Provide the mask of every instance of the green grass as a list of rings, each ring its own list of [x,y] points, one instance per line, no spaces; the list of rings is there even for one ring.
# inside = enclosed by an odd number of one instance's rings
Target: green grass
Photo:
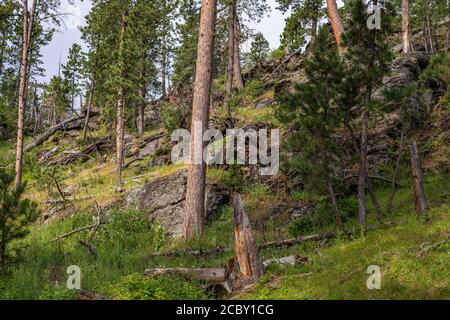
[[[346,227],[354,231],[352,236],[333,240],[327,243],[308,242],[286,249],[271,249],[262,251],[262,258],[266,259],[294,254],[308,256],[309,261],[306,265],[291,267],[270,267],[257,286],[234,297],[247,299],[448,299],[450,282],[449,243],[445,242],[420,255],[427,247],[449,238],[450,227],[450,205],[448,201],[450,174],[427,176],[425,188],[430,209],[427,220],[415,218],[412,187],[408,179],[401,181],[403,187],[399,189],[394,202],[394,213],[387,217],[385,221],[395,221],[397,226],[371,231],[362,236],[355,217],[346,222]],[[62,221],[36,227],[27,238],[14,244],[17,253],[15,262],[7,271],[0,275],[0,299],[74,299],[74,292],[65,288],[67,276],[66,270],[69,265],[78,265],[81,269],[81,284],[83,288],[108,295],[117,299],[160,299],[211,298],[204,293],[200,283],[173,277],[156,280],[142,276],[144,269],[151,267],[214,267],[225,266],[234,253],[205,257],[182,256],[169,258],[151,256],[153,252],[184,248],[209,248],[218,246],[231,247],[233,242],[232,208],[224,206],[216,219],[207,224],[202,238],[186,243],[168,241],[161,227],[150,223],[146,213],[137,211],[120,211],[112,213],[112,222],[102,227],[91,243],[98,253],[95,257],[77,242],[88,238],[88,230],[52,243],[53,238],[75,229],[92,223],[92,217],[87,214],[79,213]],[[253,221],[269,213],[270,205],[280,200],[279,196],[260,184],[247,187],[244,197],[247,210]],[[366,286],[368,276],[366,272],[368,265],[379,265],[382,273],[382,290],[368,290]],[[284,236],[288,235],[289,224],[274,218],[270,225]],[[385,204],[390,189],[377,188],[380,203]],[[368,203],[368,224],[375,224],[373,207]],[[217,170],[211,170],[210,175],[220,178],[222,173]],[[305,195],[294,194],[292,200],[304,199]],[[333,230],[335,225],[329,225],[318,231]],[[276,238],[276,232],[269,233],[267,241]],[[265,240],[259,232],[256,238],[261,242]]]
[[[427,177],[425,186],[430,208],[426,220],[416,218],[411,188],[406,187],[398,191],[395,203],[395,213],[385,219],[395,222],[397,226],[371,231],[364,235],[359,234],[355,221],[348,222],[347,227],[355,226],[352,238],[336,239],[323,246],[314,243],[304,244],[282,251],[272,251],[273,256],[296,254],[309,256],[309,264],[297,267],[270,267],[256,288],[237,297],[243,299],[450,299],[450,231],[449,174]],[[381,290],[368,290],[366,284],[369,275],[365,272],[370,265],[378,265],[381,270]],[[384,204],[390,190],[386,189],[378,193],[379,200]],[[373,223],[373,209],[368,205],[371,218],[369,223]],[[443,242],[427,251],[428,247]]]

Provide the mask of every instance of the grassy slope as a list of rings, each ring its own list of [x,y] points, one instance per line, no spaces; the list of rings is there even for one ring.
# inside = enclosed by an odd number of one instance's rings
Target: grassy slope
[[[259,284],[232,298],[283,299],[355,299],[388,298],[392,299],[419,298],[450,298],[450,250],[448,240],[420,257],[416,256],[423,248],[448,238],[450,230],[450,173],[437,175],[429,175],[426,180],[426,191],[430,208],[428,221],[419,220],[415,217],[412,190],[408,176],[402,180],[403,188],[398,191],[394,203],[395,213],[386,218],[387,221],[397,221],[397,227],[372,231],[365,235],[360,234],[355,218],[347,221],[346,227],[354,230],[353,237],[336,239],[325,244],[305,243],[288,249],[266,250],[262,252],[263,259],[297,254],[309,257],[310,263],[297,267],[270,267]],[[129,211],[113,213],[116,222],[103,227],[92,243],[99,254],[95,257],[89,254],[77,241],[88,237],[87,231],[68,238],[58,244],[49,240],[57,236],[91,223],[91,215],[82,213],[92,208],[93,198],[103,204],[114,198],[114,166],[111,161],[99,166],[96,161],[79,165],[71,165],[72,174],[65,176],[64,185],[78,184],[76,196],[81,197],[91,195],[92,199],[74,202],[78,213],[62,221],[35,227],[27,238],[14,244],[19,250],[17,263],[8,274],[0,275],[0,298],[45,299],[73,298],[73,292],[65,289],[66,267],[72,264],[80,266],[82,273],[82,287],[119,298],[205,298],[198,283],[191,283],[178,278],[166,278],[160,282],[149,280],[142,277],[144,268],[155,266],[192,267],[224,266],[232,254],[203,258],[184,257],[170,258],[160,258],[150,257],[152,252],[188,246],[195,248],[201,247],[198,240],[188,244],[168,242],[159,226],[146,224],[146,213]],[[269,208],[282,200],[297,201],[299,196],[274,194],[260,185],[246,186],[244,198],[249,215],[254,219],[270,214]],[[202,247],[231,246],[233,239],[232,215],[230,207],[224,207],[220,216],[207,227],[202,242]],[[156,177],[171,173],[180,167],[172,166],[147,170],[132,166],[124,173],[127,189]],[[236,117],[244,123],[270,121],[272,114],[271,107],[260,109],[236,108]],[[366,289],[367,267],[373,264],[380,265],[382,273],[382,290],[370,290]],[[267,227],[266,234],[267,240],[289,237],[288,223],[275,218]],[[219,169],[210,169],[208,175],[214,179],[231,179],[226,173]],[[377,187],[380,203],[385,204],[389,191]],[[36,188],[31,185],[28,196],[43,201],[43,194],[36,195]],[[369,204],[369,223],[374,224],[373,211]],[[331,225],[313,232],[335,229]],[[257,233],[258,241],[263,241],[263,234]],[[49,142],[45,148],[53,146]],[[0,147],[6,150],[9,146]]]
[[[361,236],[354,220],[347,221],[347,227],[355,230],[352,238],[336,239],[326,244],[306,243],[288,249],[266,250],[262,253],[264,259],[292,254],[306,255],[311,260],[308,264],[296,267],[271,267],[257,286],[234,297],[242,299],[365,299],[380,298],[399,299],[430,298],[443,299],[450,298],[450,249],[449,242],[443,243],[418,259],[417,254],[428,244],[433,244],[448,238],[450,230],[449,174],[427,177],[426,189],[431,209],[427,221],[415,218],[411,189],[405,180],[405,188],[399,190],[395,203],[396,213],[385,220],[397,222],[397,226],[373,231]],[[145,268],[151,266],[217,266],[225,264],[231,254],[201,259],[191,257],[161,258],[150,257],[150,253],[164,247],[180,247],[182,244],[169,244],[157,227],[146,226],[139,212],[119,212],[115,223],[109,225],[97,236],[93,243],[98,252],[98,257],[91,256],[76,242],[87,237],[87,232],[63,241],[60,245],[49,241],[55,236],[90,223],[90,216],[81,214],[67,220],[37,228],[21,245],[26,245],[20,255],[21,261],[9,275],[0,277],[0,298],[73,298],[73,292],[65,289],[65,268],[72,264],[80,265],[82,272],[82,287],[112,295],[117,298],[158,298],[144,290],[146,285],[154,289],[154,284],[149,284],[140,275]],[[232,217],[230,208],[224,208],[220,217],[207,227],[203,243],[205,247],[220,245],[229,246],[232,241]],[[201,297],[199,284],[187,284],[183,279],[170,279],[163,283],[161,298]],[[368,290],[366,286],[366,268],[373,264],[380,265],[382,273],[382,290]],[[381,190],[378,194],[382,203],[386,200],[388,190]],[[132,282],[126,275],[135,274]],[[197,247],[195,242],[191,246]]]

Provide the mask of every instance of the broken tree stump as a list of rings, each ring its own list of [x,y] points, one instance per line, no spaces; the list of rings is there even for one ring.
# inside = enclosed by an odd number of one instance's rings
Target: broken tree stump
[[[264,272],[264,267],[259,254],[259,249],[252,231],[248,217],[245,212],[241,194],[236,194],[233,199],[234,215],[234,234],[235,242],[234,246],[235,250],[235,256],[233,268],[226,282],[231,291],[242,288],[257,282]]]
[[[413,183],[413,189],[415,198],[415,202],[416,212],[418,216],[423,216],[426,212],[426,202],[424,189],[423,184],[423,180],[421,166],[419,157],[418,152],[417,144],[414,139],[409,147],[411,167]]]

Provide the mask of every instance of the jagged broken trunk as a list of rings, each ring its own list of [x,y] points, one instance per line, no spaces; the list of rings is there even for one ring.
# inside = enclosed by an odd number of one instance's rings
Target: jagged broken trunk
[[[264,267],[259,254],[259,249],[252,231],[248,217],[245,212],[241,194],[237,194],[233,197],[234,219],[235,258],[234,263],[231,267],[230,273],[225,284],[226,289],[230,292],[239,289],[257,282],[264,272]]]

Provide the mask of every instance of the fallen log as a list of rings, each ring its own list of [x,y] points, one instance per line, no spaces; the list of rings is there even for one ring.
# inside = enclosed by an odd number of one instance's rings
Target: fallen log
[[[261,244],[258,246],[259,250],[270,248],[288,247],[293,246],[302,242],[309,241],[319,241],[336,237],[336,233],[333,233],[329,232],[331,233],[315,234],[316,235],[301,236],[297,238],[282,240],[268,242]]]
[[[144,270],[144,275],[149,276],[174,275],[180,275],[192,280],[197,280],[209,282],[218,283],[225,281],[226,277],[226,272],[225,268],[152,268]]]
[[[91,291],[83,289],[79,289],[78,291],[77,289],[77,299],[80,300],[112,300],[112,299],[108,297]]]
[[[206,282],[212,284],[218,284],[224,282],[227,278],[227,272],[226,268],[149,268],[144,271],[144,275],[156,277],[160,276],[173,275],[177,275],[182,276],[190,280],[197,280]],[[290,256],[272,259],[267,260],[262,263],[264,271],[268,266],[275,264],[282,265],[297,265],[302,264],[308,261],[308,258],[296,255],[292,255]]]
[[[63,130],[67,130],[69,127],[69,125],[76,121],[82,120],[85,117],[78,115],[76,115],[59,123],[52,127],[46,132],[36,139],[36,140],[24,147],[24,152],[30,151],[32,149],[40,145],[50,138],[53,135],[57,132]],[[95,114],[91,114],[91,116],[95,116],[99,114],[97,111]]]
[[[208,249],[202,250],[204,249],[198,250],[183,250],[173,251],[154,253],[149,256],[153,257],[175,257],[187,255],[187,256],[191,256],[200,257],[214,255],[225,253],[230,251],[230,248],[219,246],[219,247]]]
[[[99,141],[98,141],[91,144],[86,147],[80,151],[66,151],[65,154],[67,155],[48,161],[44,161],[48,165],[65,165],[76,162],[80,159],[85,158],[90,159],[89,154],[96,150],[98,150],[103,146],[108,144],[109,143],[109,139],[104,139]]]

